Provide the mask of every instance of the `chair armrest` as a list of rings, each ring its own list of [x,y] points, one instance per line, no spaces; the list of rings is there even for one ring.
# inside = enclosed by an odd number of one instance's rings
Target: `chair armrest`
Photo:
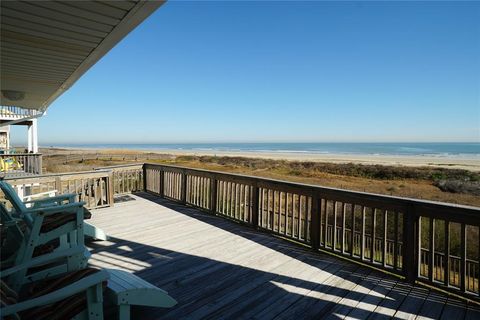
[[[24,204],[33,204],[34,206],[38,205],[42,205],[47,203],[51,203],[60,202],[68,200],[70,202],[74,202],[75,200],[76,194],[70,193],[72,194],[65,194],[52,197],[48,197],[40,199],[36,199],[27,201],[24,201]]]
[[[24,195],[22,200],[25,202],[25,201],[29,201],[37,199],[43,199],[43,198],[52,196],[52,197],[57,195],[58,190],[52,190],[50,191],[43,192],[27,195],[25,197]]]
[[[76,203],[71,203],[59,206],[46,206],[44,207],[32,208],[28,210],[28,214],[32,214],[33,215],[42,213],[46,215],[48,215],[56,213],[71,213],[75,211],[72,209],[77,209],[84,206],[86,202],[74,202]]]
[[[62,258],[81,253],[87,250],[83,247],[79,246],[72,248],[68,249],[54,252],[47,254],[34,258],[29,261],[1,271],[0,278],[3,278],[22,270],[31,268],[37,266],[52,262],[54,262],[60,258]]]
[[[75,282],[60,289],[36,298],[25,301],[15,304],[6,306],[0,309],[3,317],[11,314],[30,309],[35,307],[47,305],[64,299],[81,292],[85,291],[89,288],[99,284],[109,279],[108,271],[102,270],[94,274],[90,275]]]

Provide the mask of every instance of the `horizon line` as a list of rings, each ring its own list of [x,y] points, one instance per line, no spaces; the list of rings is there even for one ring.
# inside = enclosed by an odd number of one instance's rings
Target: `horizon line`
[[[166,142],[72,142],[48,142],[39,144],[42,147],[48,147],[51,145],[118,145],[156,145],[195,144],[308,144],[315,143],[338,144],[344,143],[347,144],[357,144],[380,143],[439,143],[437,144],[446,143],[467,143],[480,144],[480,141],[428,141],[425,140],[421,141],[188,141]],[[16,142],[11,144],[17,144]]]

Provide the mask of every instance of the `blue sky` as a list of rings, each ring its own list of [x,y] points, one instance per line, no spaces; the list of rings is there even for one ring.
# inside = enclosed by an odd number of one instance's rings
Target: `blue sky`
[[[167,3],[129,35],[92,68],[68,91],[51,105],[46,116],[39,121],[40,144],[69,143],[239,142],[408,141],[480,141],[480,3],[468,2],[222,2],[188,2],[172,1]],[[27,134],[17,129],[13,141],[22,141]]]

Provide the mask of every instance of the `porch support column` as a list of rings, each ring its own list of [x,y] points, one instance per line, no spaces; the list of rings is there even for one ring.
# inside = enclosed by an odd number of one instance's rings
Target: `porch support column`
[[[32,136],[29,135],[29,141],[31,138],[31,147],[29,142],[29,153],[30,151],[34,153],[38,153],[38,144],[37,119],[32,119],[32,123],[30,127],[29,125],[29,132],[31,135]]]
[[[32,124],[30,124],[28,125],[27,138],[28,142],[27,149],[28,152],[32,152],[33,149],[32,144],[32,140],[33,134],[32,136],[33,128]]]

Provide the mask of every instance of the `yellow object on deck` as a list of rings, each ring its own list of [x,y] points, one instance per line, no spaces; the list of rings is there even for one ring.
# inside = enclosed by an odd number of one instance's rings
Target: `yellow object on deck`
[[[2,172],[6,172],[12,170],[20,170],[22,169],[22,165],[18,160],[16,157],[10,157],[8,158],[0,158],[0,171]]]

